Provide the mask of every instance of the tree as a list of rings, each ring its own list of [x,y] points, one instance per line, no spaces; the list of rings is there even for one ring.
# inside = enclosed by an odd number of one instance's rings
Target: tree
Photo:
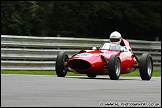
[[[1,4],[1,34],[22,35],[32,35],[33,24],[29,22],[34,22],[35,20],[37,11],[39,7],[35,1],[25,1],[27,2],[21,1],[2,1]]]
[[[80,37],[103,38],[109,38],[110,33],[116,30],[120,32],[124,38],[130,39],[151,40],[155,40],[155,37],[158,37],[161,41],[161,1],[1,1],[1,34],[29,35],[44,36],[55,36],[59,35],[61,36]]]
[[[51,21],[52,20],[51,15],[53,8],[55,4],[55,1],[39,1],[38,3],[40,7],[39,10],[39,14],[38,12],[37,19],[38,19],[36,23],[38,24],[34,27],[36,27],[35,31],[36,30],[35,34],[41,36],[48,36],[48,35],[50,28],[49,29]]]

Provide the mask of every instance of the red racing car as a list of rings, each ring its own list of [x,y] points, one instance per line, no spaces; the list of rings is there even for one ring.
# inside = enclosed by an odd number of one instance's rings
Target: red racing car
[[[85,49],[81,50],[76,54],[74,54],[70,59],[69,57],[67,53],[67,52],[62,51],[57,55],[56,62],[56,73],[58,77],[65,77],[68,71],[70,71],[81,74],[88,74],[86,75],[90,78],[94,78],[98,75],[109,75],[110,79],[113,80],[118,80],[120,76],[120,74],[127,74],[133,72],[137,69],[139,69],[140,75],[142,80],[150,80],[152,76],[153,70],[153,63],[151,54],[147,53],[143,53],[139,60],[138,58],[132,51],[130,45],[128,41],[122,38],[121,44],[120,48],[115,48],[117,49],[112,48],[110,43],[105,43],[98,49],[94,47],[91,49]]]

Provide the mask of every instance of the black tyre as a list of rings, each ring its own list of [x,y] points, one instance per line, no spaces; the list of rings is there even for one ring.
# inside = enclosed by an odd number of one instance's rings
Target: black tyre
[[[69,59],[68,54],[65,52],[61,51],[57,56],[56,61],[56,67],[55,65],[56,69],[56,73],[58,77],[65,77],[67,73],[68,69],[66,65]]]
[[[110,56],[110,59],[108,63],[108,68],[109,76],[111,80],[118,80],[120,76],[121,70],[121,62],[119,57],[115,54],[114,54]]]
[[[86,75],[90,78],[94,78],[98,75],[92,74],[88,74]]]
[[[140,59],[139,68],[140,75],[142,80],[150,80],[152,76],[153,70],[153,63],[151,54],[147,53],[146,53],[142,54],[142,55]]]

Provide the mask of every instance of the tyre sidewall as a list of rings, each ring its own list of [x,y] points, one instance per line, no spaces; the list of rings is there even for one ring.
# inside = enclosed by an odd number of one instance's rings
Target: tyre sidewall
[[[153,70],[153,64],[151,55],[149,53],[146,53],[142,54],[142,55],[140,59],[139,68],[140,75],[142,80],[150,80],[152,76]],[[151,67],[148,67],[148,64],[150,60],[151,62]],[[148,72],[148,68],[151,68],[151,72],[149,74]]]
[[[108,65],[108,69],[109,75],[111,80],[118,80],[120,76],[121,70],[121,62],[119,57],[115,54],[111,55]],[[120,68],[119,66],[120,70],[119,68],[119,72],[117,75],[116,70],[115,64],[116,66],[116,62],[119,62]]]
[[[63,51],[62,51],[57,55],[56,62],[56,67],[55,65],[56,69],[56,73],[58,77],[65,77],[67,73],[67,70],[65,69],[66,67],[64,65],[64,61],[65,57],[68,57],[67,53]]]

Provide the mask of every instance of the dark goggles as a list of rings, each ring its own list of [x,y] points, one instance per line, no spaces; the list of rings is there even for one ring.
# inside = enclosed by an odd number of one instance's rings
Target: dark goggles
[[[110,39],[111,42],[118,42],[120,40],[118,39]]]

